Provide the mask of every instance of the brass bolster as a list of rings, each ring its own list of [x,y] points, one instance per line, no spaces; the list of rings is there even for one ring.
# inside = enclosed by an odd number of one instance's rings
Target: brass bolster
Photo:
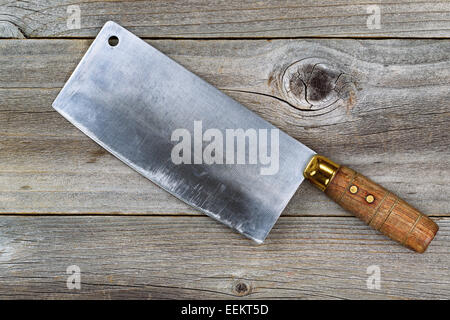
[[[338,170],[340,166],[327,158],[319,155],[314,155],[306,167],[303,173],[305,178],[309,180],[310,182],[323,191],[325,191],[328,185],[335,175]]]

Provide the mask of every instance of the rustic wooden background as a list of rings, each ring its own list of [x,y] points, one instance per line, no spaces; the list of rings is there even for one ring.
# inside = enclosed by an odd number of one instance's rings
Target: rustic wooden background
[[[370,1],[356,0],[322,1],[311,0],[295,1],[120,1],[68,0],[0,1],[0,96],[0,298],[240,298],[371,299],[450,298],[450,168],[449,164],[450,84],[450,1]],[[271,122],[318,152],[354,168],[397,193],[438,222],[441,229],[425,255],[415,254],[374,231],[327,199],[324,195],[307,184],[302,185],[263,245],[257,245],[197,212],[160,189],[106,152],[50,108],[52,102],[103,24],[109,20],[116,21]],[[81,290],[69,290],[66,286],[66,267],[77,264],[81,270]],[[381,12],[380,30],[367,28],[368,6],[378,4]],[[380,266],[381,285],[380,289],[369,289],[367,268],[372,265]],[[73,13],[69,5],[79,6],[81,29],[69,29],[67,22]]]

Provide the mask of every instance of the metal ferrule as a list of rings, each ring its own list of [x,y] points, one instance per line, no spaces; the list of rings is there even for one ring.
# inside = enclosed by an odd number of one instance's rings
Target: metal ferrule
[[[335,175],[338,170],[340,166],[327,158],[319,155],[314,155],[306,167],[303,173],[305,178],[317,187],[323,191],[325,191],[327,187]]]

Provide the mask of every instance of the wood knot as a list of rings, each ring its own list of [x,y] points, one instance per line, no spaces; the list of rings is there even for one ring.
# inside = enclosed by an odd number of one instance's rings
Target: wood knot
[[[318,115],[329,112],[342,104],[346,105],[348,110],[355,104],[356,88],[353,79],[338,66],[320,58],[307,58],[295,62],[285,67],[281,75],[281,90],[287,102],[297,109],[308,112],[308,115]]]
[[[235,294],[239,296],[243,296],[247,295],[251,293],[251,286],[245,282],[243,281],[238,281],[233,284],[233,290],[232,290]]]

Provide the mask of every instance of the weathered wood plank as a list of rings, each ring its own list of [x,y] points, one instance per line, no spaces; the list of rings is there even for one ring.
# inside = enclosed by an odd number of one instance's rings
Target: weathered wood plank
[[[25,38],[25,37],[22,33],[17,26],[8,21],[0,21],[0,37],[3,38],[16,38],[20,39]]]
[[[260,115],[318,152],[355,169],[395,192],[423,212],[434,215],[448,215],[450,210],[447,196],[450,192],[449,139],[450,109],[448,103],[450,96],[450,41],[362,40],[331,40],[217,41],[163,40],[149,42]],[[160,189],[111,156],[52,110],[51,103],[89,45],[91,40],[7,40],[0,43],[0,213],[112,213],[135,214],[199,214]],[[294,197],[285,213],[291,215],[348,215],[318,191],[305,183]],[[323,71],[316,81],[308,82],[308,93],[326,87],[335,74],[346,80],[346,85],[329,89],[319,98],[310,95],[307,106],[301,92],[296,97],[285,91],[283,80],[292,76],[292,67],[299,74],[317,61],[321,63],[314,72]]]
[[[0,37],[94,37],[105,22],[109,20],[115,21],[142,37],[213,38],[235,38],[244,37],[259,38],[282,37],[286,38],[299,37],[450,37],[450,1],[415,1],[405,0],[368,2],[360,0],[343,0],[338,2],[325,0],[286,1],[282,0],[270,1],[205,1],[199,0],[187,1],[99,1],[93,0],[81,1],[63,0],[17,1],[1,0],[0,5]],[[379,27],[371,17],[379,9],[380,15]]]
[[[425,254],[415,254],[374,231],[355,218],[307,217],[281,217],[264,245],[257,245],[207,217],[153,217],[53,216],[37,217],[3,216],[0,220],[0,299],[17,298],[152,298],[156,299],[175,298],[219,298],[226,299],[241,296],[252,299],[273,298],[330,299],[450,299],[450,218],[439,218],[440,231]],[[76,265],[81,269],[81,290],[67,290],[67,266]],[[368,278],[367,267],[377,265],[381,272],[381,289],[368,289],[366,282]],[[237,292],[235,286],[243,282],[248,290],[241,286],[242,291]]]

